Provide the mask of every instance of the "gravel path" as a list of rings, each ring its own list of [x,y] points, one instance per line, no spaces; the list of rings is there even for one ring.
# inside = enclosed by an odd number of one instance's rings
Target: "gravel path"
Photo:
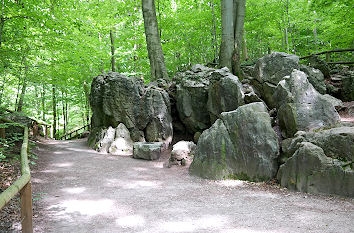
[[[354,232],[354,199],[296,193],[263,184],[256,184],[238,181],[209,181],[189,176],[186,168],[177,167],[169,168],[163,168],[163,159],[155,162],[132,159],[133,158],[99,154],[87,148],[85,141],[48,142],[40,144],[38,151],[39,156],[38,165],[32,172],[33,194],[35,198],[35,232],[71,232],[75,233],[100,232],[140,232],[150,233],[159,232],[163,233],[174,232],[248,232],[252,233],[265,232],[336,232],[345,233]]]

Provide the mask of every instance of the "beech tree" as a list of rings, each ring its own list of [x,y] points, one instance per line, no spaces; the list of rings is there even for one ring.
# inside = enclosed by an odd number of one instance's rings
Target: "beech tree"
[[[222,32],[222,38],[220,48],[220,56],[219,65],[222,67],[228,67],[230,71],[234,74],[242,77],[242,72],[240,68],[241,57],[240,55],[242,47],[244,24],[246,4],[246,0],[221,0],[221,10]]]
[[[144,24],[146,39],[148,54],[150,62],[150,66],[151,80],[162,79],[168,79],[167,70],[165,64],[164,57],[161,45],[161,40],[157,21],[155,5],[154,0],[142,0],[142,7],[144,22]]]

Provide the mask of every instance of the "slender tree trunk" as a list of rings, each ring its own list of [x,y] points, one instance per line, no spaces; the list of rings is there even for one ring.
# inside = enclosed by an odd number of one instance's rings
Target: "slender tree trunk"
[[[232,73],[242,78],[244,77],[244,75],[241,69],[241,53],[243,36],[244,26],[245,11],[246,5],[246,0],[234,0],[234,49],[232,59]]]
[[[247,61],[249,59],[247,45],[246,35],[244,31],[243,35],[242,50],[242,60]]]
[[[114,57],[115,53],[114,39],[114,35],[112,29],[110,31],[111,50],[111,63],[112,71],[114,72],[116,71],[115,56]]]
[[[89,89],[87,84],[85,80],[84,83],[83,88],[84,86],[85,101],[86,119],[87,124],[89,124],[90,120],[90,114],[89,109],[90,111],[89,100]]]
[[[61,93],[62,97],[62,113],[63,119],[64,125],[63,123],[64,130],[63,134],[65,135],[66,134],[67,124],[66,124],[67,122],[66,115],[67,117],[66,113],[65,104],[66,100],[64,96],[64,92],[63,89]]]
[[[56,104],[57,106],[56,99],[56,90],[55,85],[53,85],[52,90],[52,102],[53,118],[53,138],[56,139],[57,127],[57,114],[56,109],[57,111]]]
[[[313,22],[314,22],[313,36],[314,38],[314,45],[316,53],[317,53],[318,49],[317,36],[317,14],[315,10],[314,12],[315,18]]]
[[[17,108],[17,112],[21,112],[22,111],[24,99],[26,91],[27,85],[27,78],[28,70],[28,66],[26,66],[25,69],[25,74],[22,86],[22,88],[18,104]]]
[[[0,96],[0,106],[2,103],[2,101],[5,88],[6,82],[6,75],[3,76],[1,91]]]
[[[289,7],[289,0],[286,1],[286,5],[287,21],[288,25],[291,38],[292,39],[293,49],[294,54],[296,54],[296,47],[294,39],[294,37],[290,23]]]
[[[144,21],[144,25],[145,31],[148,54],[150,62],[151,80],[162,79],[168,79],[168,75],[167,70],[165,64],[164,57],[161,45],[161,40],[159,34],[158,26],[157,22],[155,5],[154,0],[142,0],[142,8]]]
[[[45,92],[44,83],[42,86],[41,97],[42,113],[42,120],[44,121],[46,120],[46,116],[45,103]]]
[[[214,62],[217,62],[218,56],[218,45],[216,29],[216,20],[215,13],[214,2],[215,1],[211,0],[210,4],[211,6],[213,18],[213,35],[214,57]]]
[[[5,18],[1,17],[0,20],[0,48],[1,50],[2,42],[3,30],[5,22]]]
[[[233,2],[232,0],[221,0],[221,11],[222,33],[222,38],[220,48],[220,54],[219,63],[220,67],[225,67],[229,68],[230,71],[232,71],[232,55],[234,48],[234,16],[233,11],[234,7]]]

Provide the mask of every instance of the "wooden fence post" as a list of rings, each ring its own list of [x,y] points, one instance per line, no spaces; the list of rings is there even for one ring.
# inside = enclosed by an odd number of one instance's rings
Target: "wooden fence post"
[[[20,192],[21,204],[21,214],[22,232],[25,233],[33,233],[33,225],[32,218],[33,214],[32,205],[32,193],[31,182],[28,182],[23,188]]]
[[[6,129],[4,128],[0,128],[0,138],[5,139],[6,139]]]
[[[326,53],[326,61],[327,63],[330,62],[330,53]]]

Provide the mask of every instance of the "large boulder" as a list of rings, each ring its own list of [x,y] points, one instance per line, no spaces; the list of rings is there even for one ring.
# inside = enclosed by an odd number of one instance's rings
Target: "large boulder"
[[[300,65],[300,70],[307,74],[309,82],[310,82],[317,91],[321,94],[326,94],[326,85],[325,81],[324,76],[321,71],[312,67],[306,66],[304,65]]]
[[[194,65],[192,69],[183,73],[178,73],[175,78],[177,84],[176,91],[176,104],[180,120],[181,120],[186,127],[187,131],[192,134],[202,131],[210,127],[213,122],[218,118],[222,112],[234,110],[244,104],[244,96],[242,86],[237,77],[230,73],[227,68],[218,69],[214,69],[199,65]]]
[[[295,55],[288,54],[280,52],[275,52],[259,59],[255,65],[253,75],[254,77],[251,81],[251,83],[255,88],[262,98],[270,108],[274,108],[275,104],[272,97],[277,85],[285,76],[290,75],[293,69],[299,69],[299,57]]]
[[[227,112],[221,114],[221,119],[219,119],[207,130],[203,132],[199,139],[193,162],[190,167],[190,173],[204,178],[217,179],[222,179],[227,177],[245,179],[257,181],[262,180],[271,180],[276,174],[278,167],[277,161],[279,153],[279,148],[277,135],[271,126],[271,119],[264,104],[260,102],[245,105],[240,107],[236,110]]]
[[[304,141],[305,142],[299,142],[298,148],[295,152],[284,164],[280,166],[277,177],[280,182],[281,186],[286,187],[293,190],[297,190],[302,192],[334,194],[339,195],[353,197],[354,195],[354,171],[352,170],[353,162],[350,163],[341,161],[327,156],[322,148],[312,143]]]
[[[189,132],[193,133],[207,129],[210,125],[210,119],[209,114],[207,108],[208,96],[209,80],[208,78],[213,69],[206,67],[199,66],[195,66],[192,70],[184,73],[180,73],[175,77],[178,83],[177,88],[176,104],[179,116],[181,120],[186,127]]]
[[[244,105],[244,95],[242,85],[238,78],[228,71],[227,67],[217,70],[211,73],[209,90],[208,91],[208,100],[207,105],[210,117],[211,123],[215,122],[215,120],[219,118],[221,113],[231,111],[236,109],[240,106]]]
[[[338,127],[326,130],[322,130],[318,132],[313,132],[305,134],[304,137],[306,141],[310,142],[323,149],[326,156],[343,161],[354,161],[354,127]]]
[[[284,137],[291,137],[298,131],[308,131],[324,127],[330,127],[336,124],[340,119],[340,118],[331,101],[316,91],[314,87],[309,82],[305,73],[298,70],[294,70],[291,75],[280,81],[273,96],[273,100],[278,110],[277,117]]]
[[[127,77],[121,74],[113,72],[95,77],[91,87],[90,102],[92,109],[92,122],[93,128],[92,133],[95,133],[95,128],[106,128],[110,126],[115,127],[122,123],[127,127],[130,132],[131,137],[133,141],[159,141],[163,142],[167,145],[171,142],[173,133],[171,113],[169,98],[167,92],[153,85],[146,87],[141,79],[133,77]],[[92,139],[97,133],[90,137],[90,141],[98,141]]]
[[[161,142],[135,142],[133,146],[133,158],[139,159],[152,160],[156,160],[160,158],[163,145],[163,143]]]
[[[120,123],[116,129],[115,130],[115,136],[114,140],[109,148],[108,152],[114,155],[118,155],[129,156],[133,154],[133,142],[130,136],[130,132],[129,131],[124,124]]]

